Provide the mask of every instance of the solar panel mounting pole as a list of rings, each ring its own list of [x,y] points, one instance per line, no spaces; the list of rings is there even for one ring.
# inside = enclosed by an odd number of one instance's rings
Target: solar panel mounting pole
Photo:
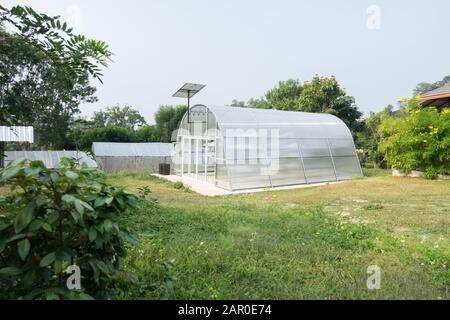
[[[188,117],[188,123],[190,123],[190,99],[197,93],[205,87],[207,85],[188,83],[187,83],[181,87],[178,91],[173,94],[173,97],[186,98],[187,98],[188,106],[188,111],[187,109]]]
[[[190,123],[190,90],[187,90],[187,92],[188,98],[187,96],[188,102],[187,110],[188,114],[188,123]]]

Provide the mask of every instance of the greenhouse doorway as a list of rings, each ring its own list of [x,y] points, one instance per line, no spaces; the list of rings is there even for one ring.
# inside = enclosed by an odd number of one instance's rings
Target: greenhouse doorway
[[[181,150],[182,157],[181,158],[182,176],[186,176],[194,179],[214,184],[216,173],[216,153],[215,155],[216,146],[215,139],[213,139],[202,137],[186,136],[188,137],[182,137]]]

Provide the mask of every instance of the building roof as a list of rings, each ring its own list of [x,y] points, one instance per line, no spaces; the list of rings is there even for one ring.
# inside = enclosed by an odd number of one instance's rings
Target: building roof
[[[92,151],[95,156],[137,156],[160,157],[164,157],[171,156],[173,148],[173,145],[170,143],[124,143],[102,142],[94,142],[92,146]]]
[[[0,141],[5,142],[28,142],[32,143],[34,142],[33,127],[29,126],[0,126]]]
[[[428,92],[422,95],[420,99],[422,101],[422,105],[425,106],[450,107],[450,83],[447,84],[441,87]]]
[[[84,152],[78,151],[5,151],[6,158],[5,159],[5,165],[17,159],[25,158],[31,161],[39,160],[42,161],[47,168],[59,168],[59,160],[63,157],[78,159],[83,163],[86,163],[90,167],[94,168],[97,167],[97,163]]]

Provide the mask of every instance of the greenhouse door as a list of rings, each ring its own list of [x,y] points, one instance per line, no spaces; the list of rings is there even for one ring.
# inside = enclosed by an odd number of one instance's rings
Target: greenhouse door
[[[214,140],[208,140],[207,138],[187,137],[183,137],[182,142],[182,175],[187,176],[202,181],[214,183],[215,175],[215,145]]]

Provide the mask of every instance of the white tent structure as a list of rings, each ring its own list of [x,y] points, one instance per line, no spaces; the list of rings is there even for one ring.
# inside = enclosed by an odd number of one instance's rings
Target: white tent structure
[[[182,120],[178,131],[173,160],[173,174],[190,177],[230,191],[264,188],[269,188],[345,180],[363,176],[351,133],[343,121],[330,114],[309,113],[234,107],[196,105],[191,108],[189,117],[185,115]]]
[[[88,167],[95,168],[97,167],[97,163],[84,152],[78,151],[5,151],[5,165],[6,165],[15,160],[25,158],[31,161],[39,160],[42,161],[47,168],[58,168],[60,159],[64,157],[78,160],[81,163],[85,163]]]
[[[106,172],[115,172],[123,170],[127,170],[136,172],[141,171],[157,172],[160,163],[171,163],[171,156],[173,152],[173,145],[170,143],[123,143],[101,142],[94,142],[92,146],[92,151],[99,166]]]

